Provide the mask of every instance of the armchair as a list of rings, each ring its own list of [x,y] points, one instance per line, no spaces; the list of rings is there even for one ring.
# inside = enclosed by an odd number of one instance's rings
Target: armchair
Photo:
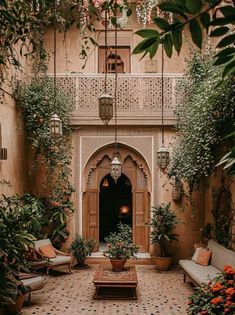
[[[34,241],[35,247],[34,247],[36,255],[42,259],[46,259],[48,262],[46,269],[47,276],[48,274],[50,269],[52,269],[57,266],[66,265],[68,265],[69,271],[71,273],[72,273],[71,268],[72,261],[72,257],[70,255],[60,251],[53,247],[51,241],[48,239],[44,239],[42,240]]]

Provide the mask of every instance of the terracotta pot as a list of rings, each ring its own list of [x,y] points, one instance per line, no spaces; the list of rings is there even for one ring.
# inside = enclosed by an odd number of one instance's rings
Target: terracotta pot
[[[16,300],[15,303],[16,304],[12,304],[4,305],[4,309],[5,315],[14,315],[19,314],[21,310],[25,299],[25,295],[19,295]]]
[[[153,257],[151,258],[154,263],[157,267],[157,269],[161,271],[165,271],[169,270],[172,260],[172,257]]]
[[[123,271],[126,261],[127,260],[122,260],[110,259],[111,264],[112,266],[112,270],[116,272],[118,272]]]

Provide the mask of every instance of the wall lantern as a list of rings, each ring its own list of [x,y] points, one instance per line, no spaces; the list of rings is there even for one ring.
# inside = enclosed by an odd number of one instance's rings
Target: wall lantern
[[[105,178],[102,183],[102,187],[107,188],[109,187],[109,182],[107,178]]]
[[[120,213],[123,214],[128,214],[129,210],[129,207],[126,205],[122,205],[120,208]]]
[[[60,118],[59,118],[57,114],[53,114],[49,122],[50,134],[55,137],[59,136],[63,134],[62,129],[62,122]]]
[[[7,160],[7,148],[1,148],[0,151],[0,160]]]

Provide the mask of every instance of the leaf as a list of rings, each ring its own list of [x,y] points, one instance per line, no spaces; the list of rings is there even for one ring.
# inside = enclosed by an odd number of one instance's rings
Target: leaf
[[[210,22],[210,25],[217,26],[222,25],[226,25],[230,23],[233,24],[235,24],[235,16],[233,15],[232,15],[225,17],[221,17],[214,19]]]
[[[159,32],[155,30],[151,29],[142,29],[137,31],[134,33],[144,38],[148,38],[157,37],[159,36]]]
[[[157,26],[161,29],[164,30],[168,30],[170,25],[168,22],[169,21],[164,20],[163,18],[157,17],[158,18],[154,18],[154,21]]]
[[[150,46],[154,44],[154,42],[158,39],[156,38],[150,38],[146,39],[139,43],[134,49],[132,53],[134,54],[138,54],[142,52],[143,52],[149,48],[150,48]]]
[[[231,60],[233,57],[232,55],[228,55],[230,56],[219,57],[214,63],[214,65],[219,65],[224,64]]]
[[[234,54],[235,52],[235,48],[233,47],[230,47],[226,48],[219,52],[215,57],[226,56],[232,54]]]
[[[160,41],[160,39],[159,39],[157,40],[156,40],[154,44],[150,46],[150,48],[148,50],[151,60],[155,55],[158,49]]]
[[[208,29],[210,24],[210,16],[208,12],[206,12],[202,14],[200,18],[200,20],[202,24],[208,33]]]
[[[230,34],[232,35],[229,35],[225,37],[218,43],[216,47],[219,48],[227,46],[235,43],[235,34]]]
[[[225,66],[222,76],[223,78],[231,74],[234,74],[235,72],[235,61],[233,61],[229,63]]]
[[[170,34],[166,34],[164,38],[164,49],[168,57],[171,58],[172,54],[172,48],[173,44],[171,35]]]
[[[194,14],[200,12],[200,11],[202,7],[202,1],[200,0],[186,0],[186,5],[189,11]]]
[[[224,27],[219,27],[213,30],[210,34],[211,37],[214,37],[221,36],[227,33],[229,29],[227,26],[222,26]]]
[[[202,32],[199,24],[197,20],[191,20],[189,24],[190,31],[192,38],[193,42],[200,48],[202,47]]]
[[[168,2],[164,2],[159,5],[160,10],[164,12],[170,12],[178,14],[184,18],[186,20],[188,20],[188,17],[187,16],[181,8],[176,3]]]
[[[176,31],[172,31],[172,36],[173,44],[178,54],[179,54],[182,46],[182,31],[180,30],[174,30]]]
[[[228,16],[233,15],[235,16],[235,9],[234,7],[230,5],[231,6],[223,6],[218,9],[222,12],[222,13],[224,16]]]

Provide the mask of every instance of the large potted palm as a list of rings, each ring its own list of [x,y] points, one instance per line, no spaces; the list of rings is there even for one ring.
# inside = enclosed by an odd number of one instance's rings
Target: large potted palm
[[[170,203],[165,205],[163,204],[156,206],[152,207],[152,217],[150,222],[148,225],[152,227],[151,232],[151,243],[154,245],[158,245],[160,250],[159,255],[152,257],[152,259],[156,265],[159,270],[168,270],[170,266],[172,260],[171,247],[171,242],[174,240],[178,240],[178,235],[174,232],[176,225],[180,222],[176,215],[170,208]]]

